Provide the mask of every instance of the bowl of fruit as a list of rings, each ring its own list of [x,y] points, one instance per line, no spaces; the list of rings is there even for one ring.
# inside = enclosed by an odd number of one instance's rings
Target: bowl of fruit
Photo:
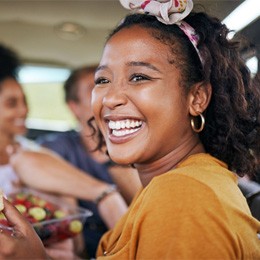
[[[91,216],[92,212],[86,209],[77,206],[73,206],[60,198],[48,194],[44,194],[30,189],[21,189],[20,191],[9,195],[8,199],[32,225],[39,236],[45,245],[48,245],[65,239],[74,237],[81,233],[84,224],[87,218]],[[13,229],[12,228],[2,213],[0,213],[0,227],[9,230]]]

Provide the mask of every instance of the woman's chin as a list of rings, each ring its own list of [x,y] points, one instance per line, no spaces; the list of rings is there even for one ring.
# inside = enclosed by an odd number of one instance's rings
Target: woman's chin
[[[16,134],[17,135],[25,135],[27,132],[28,131],[26,127],[19,127],[18,129],[17,127]]]
[[[117,156],[112,156],[110,155],[111,160],[117,164],[124,166],[127,166],[133,164],[133,160],[129,160],[131,159],[127,157]]]

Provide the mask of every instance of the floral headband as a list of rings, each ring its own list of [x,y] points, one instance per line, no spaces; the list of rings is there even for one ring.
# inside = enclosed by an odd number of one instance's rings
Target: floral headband
[[[193,27],[192,27],[187,23],[183,20],[191,11],[193,7],[193,3],[192,0],[145,0],[147,1],[141,0],[120,0],[121,4],[127,9],[133,10],[138,13],[143,13],[154,16],[161,22],[165,24],[176,24],[185,34],[189,39],[199,56],[201,63],[204,64],[203,60],[197,47],[199,41],[199,37],[196,33]]]

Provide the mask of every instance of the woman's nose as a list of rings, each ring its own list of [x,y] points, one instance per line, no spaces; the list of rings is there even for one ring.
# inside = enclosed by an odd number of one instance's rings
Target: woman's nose
[[[21,104],[19,108],[19,115],[25,117],[27,116],[28,112],[28,106],[25,104]]]
[[[127,96],[125,92],[122,88],[112,86],[107,92],[103,98],[103,105],[111,109],[111,110],[116,108],[117,107],[124,105],[127,103]]]

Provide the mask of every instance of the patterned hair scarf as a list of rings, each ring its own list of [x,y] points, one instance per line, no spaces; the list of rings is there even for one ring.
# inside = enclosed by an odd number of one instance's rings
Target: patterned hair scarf
[[[193,4],[192,0],[146,0],[148,1],[140,0],[120,0],[120,1],[124,8],[131,10],[137,13],[143,13],[154,16],[161,22],[165,24],[176,24],[185,34],[187,36],[194,47],[199,57],[202,64],[204,64],[203,60],[197,47],[199,41],[199,37],[196,33],[193,27],[192,27],[187,23],[183,20],[191,11],[193,8]]]

